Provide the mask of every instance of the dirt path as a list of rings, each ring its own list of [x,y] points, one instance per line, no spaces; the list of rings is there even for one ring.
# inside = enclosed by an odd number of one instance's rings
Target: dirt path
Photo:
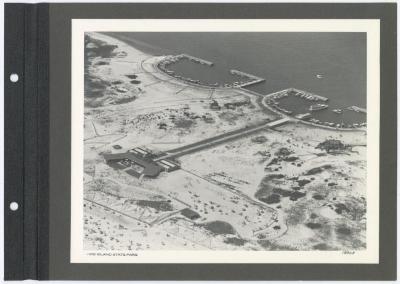
[[[271,227],[277,225],[281,226],[279,230],[275,230],[273,235],[270,237],[266,236],[263,240],[268,240],[277,238],[281,236],[287,232],[287,228],[286,223],[282,215],[275,208],[271,207],[257,199],[251,197],[238,190],[231,189],[224,187],[217,183],[209,179],[203,177],[191,171],[182,168],[182,170],[203,180],[212,184],[237,196],[253,205],[260,207],[267,211],[272,212],[271,215],[270,221],[268,224],[268,228],[265,229],[256,233],[255,236],[266,231]]]

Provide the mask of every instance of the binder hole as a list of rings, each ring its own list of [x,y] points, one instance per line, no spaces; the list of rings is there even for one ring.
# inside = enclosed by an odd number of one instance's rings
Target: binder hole
[[[19,210],[18,209],[19,206],[17,202],[11,202],[10,205],[10,209],[13,211]]]
[[[18,74],[14,73],[13,72],[10,76],[10,81],[14,83],[18,82],[19,78]]]

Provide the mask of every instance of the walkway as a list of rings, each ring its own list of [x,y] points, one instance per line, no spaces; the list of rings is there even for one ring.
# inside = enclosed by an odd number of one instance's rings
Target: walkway
[[[234,131],[226,133],[197,142],[188,145],[173,149],[167,151],[168,154],[154,160],[156,161],[168,158],[174,158],[189,154],[195,152],[209,148],[214,147],[223,143],[249,135],[267,128],[271,128],[279,126],[289,122],[291,120],[286,117],[280,118],[273,121],[267,122],[263,122],[252,126],[248,126]]]

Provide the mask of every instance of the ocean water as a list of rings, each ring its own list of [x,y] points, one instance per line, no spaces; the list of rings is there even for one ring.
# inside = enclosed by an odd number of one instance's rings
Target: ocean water
[[[217,82],[224,83],[235,81],[237,77],[231,75],[228,70],[235,69],[264,78],[267,81],[247,88],[262,94],[267,94],[291,87],[303,90],[329,98],[329,109],[313,112],[313,116],[323,121],[354,123],[365,121],[367,115],[348,110],[342,114],[333,113],[331,109],[353,106],[366,107],[366,33],[233,33],[175,33],[165,32],[163,33],[107,33],[131,44],[142,51],[155,55],[184,53],[213,62],[215,66],[211,67],[184,61],[171,66],[176,73],[188,77],[211,83]],[[282,101],[282,106],[290,108],[296,113],[308,112],[309,103],[302,104],[295,100]]]

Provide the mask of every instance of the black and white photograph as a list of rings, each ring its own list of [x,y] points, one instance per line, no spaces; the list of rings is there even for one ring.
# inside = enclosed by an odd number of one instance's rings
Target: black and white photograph
[[[83,97],[78,98],[82,119],[74,122],[72,127],[81,127],[83,166],[75,168],[81,170],[82,188],[77,207],[72,207],[73,220],[79,219],[81,239],[72,240],[86,256],[140,257],[142,253],[177,251],[186,252],[284,252],[290,257],[283,262],[291,262],[290,253],[311,252],[313,256],[323,253],[336,253],[330,262],[362,255],[375,246],[371,242],[371,215],[374,211],[374,192],[368,191],[368,165],[371,158],[370,136],[370,112],[375,88],[368,79],[371,58],[367,53],[367,31],[312,31],[260,31],[256,23],[248,25],[255,31],[150,31],[90,30],[79,33],[81,68],[79,83],[83,82]]]
[[[397,2],[327,1],[286,2],[200,1],[161,2],[147,1],[95,2],[91,1],[68,3],[53,0],[48,2],[8,3],[4,4],[4,146],[3,216],[4,280],[99,281],[380,281],[397,279],[397,187],[397,125],[398,90],[397,79]]]

